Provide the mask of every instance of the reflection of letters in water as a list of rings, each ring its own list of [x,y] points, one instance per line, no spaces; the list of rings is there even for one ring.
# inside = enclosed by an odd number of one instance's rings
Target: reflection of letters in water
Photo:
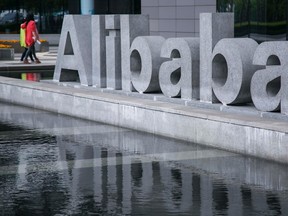
[[[75,81],[80,80],[81,85],[129,91],[136,91],[140,93],[155,92],[161,92],[168,97],[180,97],[185,100],[198,100],[211,103],[220,102],[227,105],[253,102],[256,108],[262,111],[279,111],[288,115],[287,94],[286,85],[280,85],[288,81],[285,71],[288,63],[286,56],[288,52],[288,41],[265,42],[259,45],[251,38],[234,38],[234,15],[230,13],[205,13],[200,15],[200,38],[173,38],[165,39],[160,36],[149,36],[149,18],[145,15],[94,15],[90,16],[68,15],[64,18],[54,76],[54,81]],[[218,28],[212,28],[215,24]]]

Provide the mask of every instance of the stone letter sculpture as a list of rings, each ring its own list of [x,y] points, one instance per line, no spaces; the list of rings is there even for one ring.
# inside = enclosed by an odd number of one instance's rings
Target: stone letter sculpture
[[[259,70],[255,73],[252,79],[251,84],[251,94],[253,102],[256,108],[262,111],[277,111],[281,109],[282,113],[288,114],[287,99],[287,77],[287,68],[288,60],[287,56],[288,50],[288,42],[284,41],[280,41],[276,42],[265,42],[259,45],[254,55],[253,64],[258,65],[264,66],[266,69]]]
[[[109,34],[106,38],[106,58],[107,80],[107,88],[111,89],[118,90],[122,89],[121,82],[121,60],[120,39],[120,15],[106,15],[105,18],[105,27]]]
[[[130,62],[130,47],[132,43],[133,40],[138,36],[147,36],[150,34],[149,27],[149,17],[146,15],[120,15],[121,38],[121,56],[122,78],[122,90],[127,91],[133,91],[131,83]]]
[[[226,105],[242,103],[251,102],[250,87],[251,78],[255,72],[259,67],[253,65],[252,61],[254,53],[258,45],[257,42],[252,39],[246,38],[234,38],[232,39],[223,39],[218,42],[215,47],[213,51],[212,72],[212,86],[213,92],[219,101]]]
[[[162,91],[165,96],[170,97],[176,97],[181,96],[182,99],[186,99],[191,100],[192,98],[196,100],[199,99],[199,49],[200,45],[199,42],[199,38],[171,38],[166,40],[161,50],[161,57],[165,58],[170,60],[163,63],[160,68],[159,75],[160,86]]]
[[[287,71],[288,65],[288,41],[266,42],[259,45],[253,39],[245,38],[234,38],[234,13],[205,13],[200,15],[200,38],[170,38],[166,40],[160,36],[149,36],[149,20],[147,16],[141,15],[65,15],[61,34],[53,80],[58,82],[67,81],[77,81],[86,86],[92,85],[101,88],[121,89],[125,91],[138,91],[139,93],[162,92],[168,97],[180,97],[186,100],[198,100],[211,103],[220,102],[226,105],[250,102],[252,100],[256,108],[262,111],[279,111],[288,115],[288,75]]]
[[[213,100],[212,87],[212,54],[214,47],[218,41],[224,38],[234,38],[234,13],[201,13],[200,16],[200,101],[205,102],[218,102]]]
[[[92,53],[92,82],[94,87],[102,88],[106,88],[107,87],[106,74],[106,42],[105,15],[93,15],[92,18],[91,22],[92,32],[92,48],[93,46]]]
[[[140,37],[136,37],[131,46],[131,55],[130,59],[131,67],[132,85],[139,93],[154,92],[160,91],[159,80],[159,69],[161,64],[163,60],[160,56],[161,48],[165,40],[164,37],[158,36],[142,36]]]
[[[65,81],[77,81],[79,78],[81,85],[87,86],[92,85],[92,57],[91,34],[91,16],[77,15],[65,15],[63,22],[63,25],[60,38],[57,59],[55,68],[54,73],[53,80],[58,82]]]

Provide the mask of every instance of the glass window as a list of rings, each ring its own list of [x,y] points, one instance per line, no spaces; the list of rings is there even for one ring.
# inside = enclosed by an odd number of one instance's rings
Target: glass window
[[[217,0],[217,12],[235,12],[235,37],[251,37],[259,42],[273,40],[286,40],[287,34],[287,0]]]
[[[68,14],[68,0],[49,0],[43,1],[27,0],[23,1],[15,0],[1,0],[0,7],[1,7],[0,16],[0,33],[19,33],[20,24],[23,23],[24,19],[28,12],[33,12],[35,17],[36,22],[40,33],[59,33],[61,29],[63,18],[65,14]]]
[[[60,33],[64,16],[66,14],[80,14],[80,0],[27,0],[23,1],[17,0],[0,0],[0,33],[19,33],[20,24],[22,23],[24,18],[28,12],[33,12],[35,16],[35,20],[37,23],[38,29],[40,33]],[[141,0],[94,0],[95,14],[141,14]]]
[[[141,12],[141,0],[104,0],[106,1],[100,0],[96,0],[95,3],[95,14],[140,14]]]

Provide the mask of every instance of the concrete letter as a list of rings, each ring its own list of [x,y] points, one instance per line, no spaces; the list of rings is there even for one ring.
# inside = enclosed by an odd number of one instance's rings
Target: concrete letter
[[[130,47],[132,43],[133,40],[138,36],[148,36],[150,32],[149,31],[149,19],[147,15],[120,15],[121,39],[121,56],[122,78],[122,89],[125,91],[132,91],[131,79],[130,58]]]
[[[131,74],[132,84],[137,91],[141,93],[150,92],[155,92],[160,91],[159,80],[159,69],[161,64],[164,60],[160,57],[161,47],[165,40],[162,36],[146,36],[144,37],[136,37],[131,46],[131,55],[130,59],[131,67]]]
[[[223,38],[234,38],[234,13],[201,13],[200,16],[200,101],[204,102],[208,102],[213,103],[212,86],[212,53],[213,49],[217,42]]]
[[[192,98],[196,100],[199,99],[199,46],[200,46],[198,38],[171,38],[166,40],[162,48],[161,52],[161,56],[170,60],[165,62],[160,66],[159,76],[160,86],[162,91],[165,96],[170,97],[177,97],[181,95],[181,99],[187,99],[191,100]]]
[[[105,22],[105,16],[103,15],[93,15],[92,18],[92,48],[93,46],[92,53],[92,83],[94,87],[102,88],[106,88],[107,87],[106,78],[106,44],[105,39],[106,35]]]
[[[233,39],[223,39],[218,42],[215,47],[213,52],[212,71],[212,84],[213,92],[218,100],[224,104],[237,104],[242,103],[251,102],[250,87],[251,79],[256,70],[260,68],[253,65],[252,62],[254,53],[258,45],[257,42],[252,39],[246,38],[235,38]]]
[[[258,65],[264,66],[266,69],[259,70],[255,73],[252,79],[251,84],[251,94],[253,102],[256,108],[262,111],[276,111],[281,109],[281,113],[288,114],[287,93],[287,87],[288,78],[287,80],[288,60],[287,56],[288,50],[288,42],[284,41],[279,42],[265,42],[260,44],[255,53],[253,61],[253,64]]]
[[[76,81],[80,80],[81,85],[86,85],[84,86],[92,85],[92,57],[91,34],[91,16],[77,15],[65,15],[63,23],[62,28],[59,44],[57,59],[54,74],[53,80],[57,82],[66,81]]]
[[[106,38],[106,58],[107,80],[107,88],[113,89],[116,90],[122,89],[121,85],[121,60],[120,39],[120,15],[106,15],[105,18],[105,26],[109,34]]]

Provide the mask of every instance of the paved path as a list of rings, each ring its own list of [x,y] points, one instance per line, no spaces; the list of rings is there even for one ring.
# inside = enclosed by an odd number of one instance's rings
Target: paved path
[[[40,37],[48,41],[50,45],[49,50],[49,52],[38,52],[36,53],[41,62],[41,64],[24,64],[20,61],[21,55],[21,53],[15,53],[15,56],[14,61],[0,61],[0,75],[10,76],[9,75],[9,73],[18,72],[16,73],[23,72],[28,72],[26,71],[33,72],[41,72],[54,71],[57,55],[59,41],[60,35],[58,34],[41,34]],[[0,34],[0,39],[6,40],[11,39],[15,39],[15,40],[19,39],[19,35],[17,34]]]
[[[14,60],[10,60],[0,61],[0,76],[6,76],[14,78],[19,78],[21,77],[21,73],[31,73],[33,72],[40,73],[43,78],[49,78],[53,77],[54,70],[56,62],[57,54],[58,47],[54,46],[49,47],[49,52],[36,52],[37,57],[38,57],[41,62],[40,64],[33,63],[29,64],[24,64],[24,63],[20,61],[22,53],[15,53],[14,58]]]
[[[49,48],[49,52],[36,52],[36,54],[39,59],[42,63],[40,64],[34,64],[36,63],[28,64],[23,64],[20,60],[22,54],[20,53],[15,53],[14,56],[14,60],[1,60],[0,63],[0,67],[1,69],[5,67],[11,67],[20,66],[25,68],[26,67],[44,66],[51,65],[55,66],[57,55],[58,47],[54,46],[50,46]],[[29,60],[30,62],[30,57]]]

